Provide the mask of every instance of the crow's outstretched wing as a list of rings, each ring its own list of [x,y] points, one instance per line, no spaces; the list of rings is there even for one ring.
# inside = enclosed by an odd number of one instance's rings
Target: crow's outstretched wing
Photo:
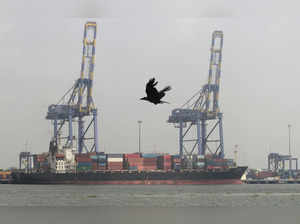
[[[159,98],[160,99],[164,97],[165,96],[165,92],[171,90],[171,86],[166,86],[165,88],[158,92]]]
[[[147,97],[153,97],[151,98],[159,97],[159,93],[155,87],[153,86],[157,85],[157,82],[155,82],[155,78],[151,78],[146,85],[146,91]]]

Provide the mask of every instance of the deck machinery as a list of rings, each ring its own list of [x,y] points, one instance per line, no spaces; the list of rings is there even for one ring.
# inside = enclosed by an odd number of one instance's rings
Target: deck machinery
[[[53,129],[54,131],[52,140],[50,146],[55,147],[59,142],[62,143],[63,147],[73,148],[75,144],[74,141],[76,139],[73,133],[73,124],[75,121],[78,125],[77,149],[80,154],[84,149],[88,152],[94,151],[98,152],[98,140],[97,117],[97,110],[93,102],[92,91],[94,75],[95,51],[97,24],[94,22],[87,22],[84,27],[83,47],[83,51],[80,76],[76,81],[72,88],[63,96],[57,104],[50,105],[45,119],[51,120],[53,124]],[[84,118],[91,118],[85,129],[84,125]],[[90,131],[92,124],[94,129],[93,131]],[[88,140],[93,140],[93,143],[89,142],[87,143]],[[66,131],[68,136],[64,136],[66,133],[62,133]]]
[[[223,31],[214,31],[212,35],[210,62],[209,69],[208,82],[190,99],[180,108],[174,109],[168,119],[168,123],[173,123],[179,130],[179,153],[182,159],[185,156],[191,157],[197,146],[198,155],[212,154],[218,158],[224,158],[223,128],[222,125],[222,113],[220,113],[219,104],[219,92],[221,69],[222,52],[223,42]]]

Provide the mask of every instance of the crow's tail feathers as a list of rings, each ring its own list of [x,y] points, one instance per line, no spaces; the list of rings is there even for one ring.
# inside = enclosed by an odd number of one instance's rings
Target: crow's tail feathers
[[[166,86],[165,88],[160,91],[165,92],[171,90],[171,86]]]

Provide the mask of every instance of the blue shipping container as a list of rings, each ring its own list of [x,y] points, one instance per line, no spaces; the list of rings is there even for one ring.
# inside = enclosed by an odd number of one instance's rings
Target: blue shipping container
[[[148,153],[146,154],[142,154],[142,157],[145,158],[155,158],[159,156],[158,154]]]
[[[94,160],[103,159],[101,160],[106,160],[106,155],[91,155],[90,158]]]
[[[110,158],[123,158],[123,154],[107,154],[107,157]]]
[[[137,170],[137,166],[129,166],[128,169],[131,170]]]
[[[77,165],[80,166],[92,166],[92,163],[86,162],[78,162]]]

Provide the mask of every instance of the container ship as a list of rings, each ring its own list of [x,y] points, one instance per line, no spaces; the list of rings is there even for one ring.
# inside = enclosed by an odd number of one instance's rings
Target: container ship
[[[168,122],[179,128],[179,155],[171,155],[163,153],[131,153],[111,154],[99,153],[99,148],[97,118],[97,112],[92,95],[93,91],[96,34],[97,26],[96,22],[87,22],[84,27],[83,50],[80,78],[76,80],[72,88],[65,93],[59,102],[49,106],[46,118],[53,126],[53,136],[47,153],[35,155],[26,152],[20,153],[20,169],[12,172],[12,183],[21,184],[238,184],[242,183],[240,179],[248,167],[237,167],[233,160],[224,158],[222,115],[219,108],[219,92],[223,38],[223,31],[214,31],[212,37],[211,52],[208,81],[199,92],[186,102],[182,108],[174,109],[169,117]],[[194,142],[193,147],[185,147],[184,144]],[[157,83],[151,78],[148,83],[153,83],[153,88]],[[77,138],[72,132],[77,129]],[[212,143],[216,143],[216,147],[209,145]],[[197,154],[192,155],[195,150]],[[90,153],[81,153],[85,151]],[[196,130],[192,130],[194,126]]]
[[[109,154],[100,153],[74,154],[66,152],[65,154],[59,153],[55,154],[47,153],[39,155],[31,155],[31,164],[30,168],[25,169],[12,172],[12,183],[15,184],[119,184],[124,184],[128,185],[132,184],[149,185],[163,184],[168,185],[197,184],[242,184],[240,178],[248,167],[237,167],[232,159],[227,159],[215,158],[211,156],[194,155],[190,158],[182,158],[178,155],[160,154],[153,153]]]

